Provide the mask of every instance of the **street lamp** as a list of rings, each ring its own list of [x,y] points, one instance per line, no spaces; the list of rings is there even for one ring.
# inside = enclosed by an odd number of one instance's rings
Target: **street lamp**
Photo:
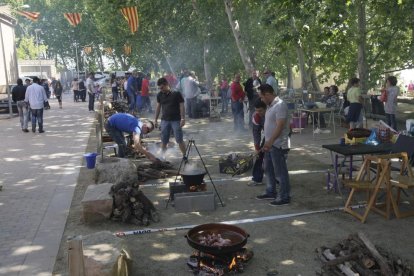
[[[35,30],[36,40],[37,45],[38,59],[39,65],[40,75],[41,80],[42,78],[42,69],[40,55],[39,47],[38,32],[41,32],[41,29],[35,29],[34,32]]]

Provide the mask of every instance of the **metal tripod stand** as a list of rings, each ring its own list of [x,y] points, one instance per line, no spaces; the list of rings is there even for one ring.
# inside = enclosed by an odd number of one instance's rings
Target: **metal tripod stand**
[[[223,208],[224,204],[217,190],[209,172],[207,168],[195,143],[194,139],[190,139],[187,145],[185,152],[185,154],[181,162],[179,167],[175,178],[175,182],[177,182],[177,179],[180,174],[181,169],[183,165],[183,164],[188,162],[188,158],[191,151],[191,148],[194,146],[206,172],[209,178],[217,196]],[[171,200],[171,194],[166,204],[166,208],[167,208],[169,203]]]

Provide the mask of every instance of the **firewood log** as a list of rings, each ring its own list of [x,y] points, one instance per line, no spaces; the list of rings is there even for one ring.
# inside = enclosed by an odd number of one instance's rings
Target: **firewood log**
[[[343,273],[348,276],[356,276],[359,274],[357,274],[348,266],[344,264],[338,264],[337,266],[341,271]],[[336,256],[331,253],[330,249],[325,249],[327,250],[324,250],[323,254],[328,260],[332,260],[336,259]]]
[[[129,221],[131,217],[131,210],[129,208],[125,208],[123,211],[121,218],[121,220],[125,223],[129,222]]]
[[[143,208],[145,213],[149,213],[151,209],[155,211],[156,209],[151,201],[140,191],[136,198],[143,204],[144,208]]]
[[[375,259],[380,267],[382,275],[393,275],[393,274],[387,262],[384,258],[377,250],[370,240],[367,237],[364,233],[360,232],[359,231],[358,236]]]

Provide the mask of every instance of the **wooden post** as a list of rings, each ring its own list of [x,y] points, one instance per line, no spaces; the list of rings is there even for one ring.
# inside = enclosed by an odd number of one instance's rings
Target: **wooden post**
[[[85,276],[85,271],[83,255],[82,237],[80,236],[73,236],[75,237],[68,238],[67,242],[68,246],[68,264],[69,276]]]

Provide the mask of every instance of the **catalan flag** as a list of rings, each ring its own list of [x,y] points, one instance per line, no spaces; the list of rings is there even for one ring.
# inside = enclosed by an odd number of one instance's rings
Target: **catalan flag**
[[[121,11],[123,15],[127,21],[132,33],[133,33],[137,32],[138,28],[138,24],[139,24],[138,20],[138,16],[137,7],[124,7],[126,8],[122,8]]]
[[[68,20],[69,24],[75,27],[81,22],[81,14],[79,13],[64,13],[64,17]]]
[[[16,13],[25,17],[35,22],[37,21],[40,15],[40,13],[38,12],[34,12],[20,11],[16,11]]]
[[[110,55],[108,54],[112,54],[113,50],[111,47],[108,47],[104,48],[104,50],[106,53],[106,54]]]

